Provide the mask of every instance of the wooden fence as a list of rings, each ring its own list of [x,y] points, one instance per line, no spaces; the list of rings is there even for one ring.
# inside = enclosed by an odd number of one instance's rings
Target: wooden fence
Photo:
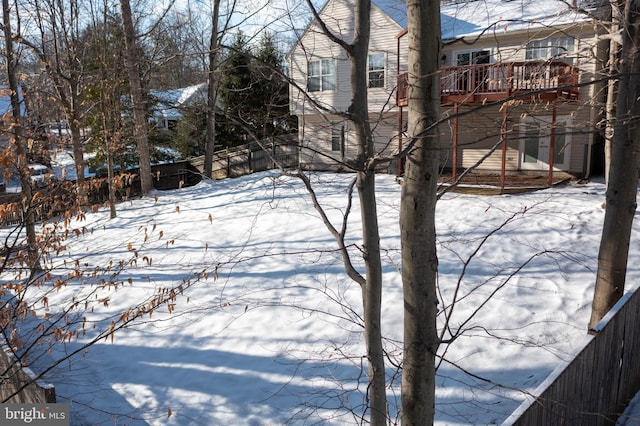
[[[151,165],[152,182],[155,190],[164,190],[177,189],[195,185],[201,181],[201,175],[198,169],[192,165],[190,161],[185,160],[177,162]],[[137,196],[141,195],[141,184],[139,174],[139,167],[127,169],[125,173],[131,175],[131,180],[125,179],[128,183],[118,190],[117,200],[126,199],[133,196]],[[90,185],[88,197],[91,203],[105,203],[108,199],[108,187],[105,174],[90,180],[99,185]]]
[[[279,168],[297,167],[299,163],[297,133],[276,138],[269,138],[258,143],[254,142],[240,146],[218,151],[214,155],[212,169],[214,179],[234,178],[256,172]],[[204,157],[198,157],[190,162],[203,173],[204,169]]]
[[[0,367],[3,374],[0,377],[0,402],[5,403],[34,403],[38,404],[55,403],[56,399],[55,389],[53,385],[43,384],[39,381],[34,379],[34,375],[29,369],[20,367],[9,354],[0,349]]]
[[[594,329],[585,344],[572,361],[554,371],[522,405],[505,421],[502,425],[565,425],[569,426],[614,425],[617,419],[629,402],[640,388],[640,291],[629,292]]]

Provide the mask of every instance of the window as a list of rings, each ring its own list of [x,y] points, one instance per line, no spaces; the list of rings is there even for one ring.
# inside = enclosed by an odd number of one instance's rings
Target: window
[[[488,50],[471,50],[456,52],[456,65],[464,68],[457,70],[454,77],[455,83],[454,91],[486,92],[487,86],[487,68],[481,65],[491,64],[491,52]],[[448,87],[453,83],[447,82]],[[473,69],[469,68],[473,65]]]
[[[321,59],[323,60],[310,61],[308,64],[308,77],[307,88],[309,92],[335,90],[336,88],[336,68],[334,59]]]
[[[340,152],[342,157],[344,157],[345,151],[345,144],[344,125],[339,127],[333,127],[331,131],[331,150],[335,152]]]
[[[475,51],[469,51],[461,52],[457,53],[456,58],[456,65],[461,66],[469,65],[488,64],[490,63],[491,55],[489,50],[479,50]]]
[[[377,53],[369,55],[368,60],[368,88],[380,88],[385,87],[385,53]]]
[[[572,63],[572,58],[571,56],[574,50],[575,40],[573,37],[563,37],[559,38],[553,38],[541,40],[535,40],[527,43],[525,57],[528,60],[549,60],[547,59],[561,60],[568,63]]]

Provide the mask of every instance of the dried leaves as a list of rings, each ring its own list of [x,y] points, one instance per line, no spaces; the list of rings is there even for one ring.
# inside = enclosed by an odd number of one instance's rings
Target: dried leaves
[[[85,213],[77,210],[65,210],[53,220],[42,223],[38,231],[36,252],[44,270],[32,277],[29,273],[29,266],[33,264],[34,254],[22,239],[16,239],[14,244],[0,248],[0,262],[4,262],[3,283],[0,287],[0,295],[11,294],[17,303],[0,306],[0,326],[12,331],[10,342],[16,349],[23,344],[19,336],[20,324],[27,319],[36,316],[48,322],[42,322],[34,328],[39,344],[48,346],[49,351],[56,342],[67,342],[89,336],[114,342],[116,333],[141,318],[151,319],[155,312],[160,312],[164,315],[172,315],[180,310],[180,299],[189,303],[189,297],[184,291],[199,282],[211,279],[217,282],[219,265],[194,272],[175,286],[156,288],[146,300],[131,300],[131,305],[119,313],[109,313],[107,323],[102,316],[96,317],[89,314],[112,310],[116,303],[114,293],[134,284],[133,276],[125,276],[130,268],[150,268],[156,265],[149,250],[161,248],[170,249],[176,245],[176,239],[167,239],[168,233],[158,228],[153,218],[130,236],[130,240],[113,247],[114,256],[103,264],[91,264],[91,256],[62,259],[54,264],[54,260],[67,251],[67,245],[79,242],[86,244],[86,254],[92,254],[96,250],[91,237],[94,231],[90,225],[78,225],[87,220]],[[0,222],[21,217],[23,207],[22,200],[0,204]],[[138,276],[148,279],[136,280],[136,288],[149,285],[153,288],[153,269]],[[38,202],[52,202],[44,192],[36,196]],[[213,215],[209,212],[206,220],[213,225]],[[181,214],[181,206],[175,206],[175,212]],[[82,288],[82,291],[68,292],[75,287]],[[93,211],[98,211],[100,206],[93,206]],[[65,205],[58,199],[60,209]],[[173,414],[168,408],[168,418]],[[210,247],[205,243],[205,252]]]

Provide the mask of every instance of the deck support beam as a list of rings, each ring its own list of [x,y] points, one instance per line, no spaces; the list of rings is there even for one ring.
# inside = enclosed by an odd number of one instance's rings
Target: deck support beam
[[[550,135],[549,158],[548,165],[549,163],[548,180],[548,187],[551,187],[553,184],[553,174],[555,154],[556,130],[557,106],[555,102],[553,102],[552,116],[551,131]]]
[[[455,183],[457,179],[458,150],[458,118],[459,106],[457,102],[454,105],[453,131],[453,142],[452,165],[452,182]]]
[[[500,183],[501,193],[505,190],[506,170],[506,162],[507,146],[508,124],[508,105],[504,104],[502,108],[503,114],[503,119],[501,131],[501,170]]]

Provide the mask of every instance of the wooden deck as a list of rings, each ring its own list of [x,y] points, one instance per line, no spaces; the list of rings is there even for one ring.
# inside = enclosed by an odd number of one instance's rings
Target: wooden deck
[[[526,61],[451,67],[440,69],[441,99],[442,104],[481,103],[500,100],[515,96],[534,96],[539,99],[544,100],[565,99],[570,101],[578,98],[578,89],[579,73],[577,69],[563,62],[552,62]],[[396,105],[403,107],[408,106],[409,91],[408,82],[408,72],[397,75]]]

